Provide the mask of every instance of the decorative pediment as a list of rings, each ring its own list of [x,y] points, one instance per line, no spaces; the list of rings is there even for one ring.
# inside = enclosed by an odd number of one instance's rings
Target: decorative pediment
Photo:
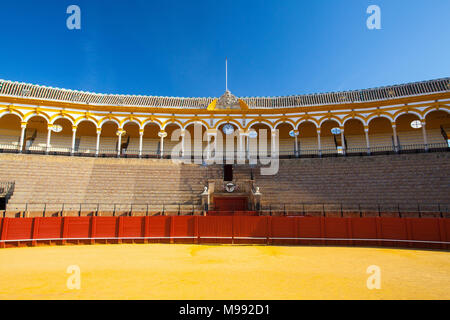
[[[248,105],[243,101],[235,96],[228,90],[220,97],[220,98],[216,99],[209,105],[207,109],[210,110],[246,110],[248,109]]]
[[[238,98],[233,95],[228,89],[217,101],[216,105],[216,109],[240,109],[240,106]]]

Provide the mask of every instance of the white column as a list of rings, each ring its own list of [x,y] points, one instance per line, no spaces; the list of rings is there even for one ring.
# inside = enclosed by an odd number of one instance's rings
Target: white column
[[[21,133],[19,147],[19,152],[21,153],[23,149],[23,146],[25,137],[25,133],[27,125],[27,122],[22,122],[21,125]]]
[[[295,157],[298,157],[299,153],[298,146],[298,136],[299,132],[296,130],[294,130],[294,138],[295,142],[293,143],[295,143],[294,148]]]
[[[213,147],[214,149],[214,158],[218,159],[217,158],[219,155],[220,157],[220,158],[222,162],[223,157],[223,152],[222,154],[223,148],[223,143],[224,145],[223,136],[221,132],[217,132],[217,133],[213,135],[214,139]],[[220,134],[222,142],[222,150],[217,150],[217,138],[219,134]],[[221,162],[219,162],[219,163],[223,163]]]
[[[250,144],[249,141],[250,143],[249,130],[246,135],[246,156],[248,160],[250,159],[249,144]]]
[[[163,158],[164,154],[164,138],[167,137],[167,133],[163,130],[162,130],[158,133],[158,137],[159,136],[161,140],[160,141],[160,157]],[[183,134],[183,138],[184,140],[184,136]]]
[[[346,148],[345,139],[344,132],[344,128],[340,128],[341,132],[340,135],[341,133],[342,149],[344,156],[346,153]]]
[[[369,154],[369,156],[371,152],[370,150],[370,146],[369,133],[368,135],[369,131],[369,127],[364,127],[365,136],[366,140],[367,150],[367,154]]]
[[[245,135],[246,135],[244,130],[240,129],[239,132],[239,154],[237,158],[237,159],[244,160],[245,158]]]
[[[50,148],[51,134],[53,125],[52,124],[48,124],[47,140],[46,145],[46,153],[48,153]]]
[[[160,155],[162,159],[164,155],[164,136],[160,136],[161,141],[160,144]]]
[[[207,133],[207,142],[206,157],[208,161],[211,157],[211,150],[210,146],[211,138],[211,134],[209,133]]]
[[[318,151],[320,157],[322,155],[321,146],[321,129],[319,128],[317,128],[317,132],[318,144]]]
[[[217,148],[217,140],[218,134],[221,134],[221,138],[222,137],[224,136],[219,132],[214,135],[213,134],[214,140],[213,146],[215,157],[216,159],[217,155],[220,155],[222,160],[223,154],[220,153],[224,150],[223,149],[219,151]],[[222,140],[222,149],[223,147],[223,138]]]
[[[77,126],[73,126],[72,129],[72,138],[71,151],[72,156],[75,150],[75,146],[76,136]]]
[[[428,145],[426,129],[426,123],[424,119],[422,122],[422,129],[424,144],[425,151],[428,151]]]
[[[144,129],[140,129],[139,132],[139,157],[142,157],[143,141]]]
[[[100,142],[101,128],[97,128],[97,133],[96,148],[96,156],[98,156],[99,152]]]
[[[185,131],[186,130],[182,129],[180,134],[182,139],[181,142],[182,146],[181,144],[182,150],[181,149],[182,157],[184,157],[185,153]]]
[[[271,154],[272,158],[275,157],[276,153],[276,151],[275,150],[277,146],[276,145],[277,133],[277,129],[272,129],[271,132]],[[278,152],[280,151],[278,150],[277,150]]]
[[[125,132],[124,130],[119,128],[117,132],[118,140],[117,145],[118,143],[117,148],[117,156],[120,157],[122,149],[121,151],[122,137],[122,136]]]
[[[394,123],[392,123],[393,134],[394,140],[394,146],[395,152],[399,152],[399,146],[397,137],[396,124]]]

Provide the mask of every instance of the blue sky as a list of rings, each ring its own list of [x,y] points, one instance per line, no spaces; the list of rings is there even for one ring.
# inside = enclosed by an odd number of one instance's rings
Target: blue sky
[[[445,77],[450,76],[450,0],[316,0],[312,1],[292,0],[239,0],[235,1],[195,0],[126,0],[70,0],[23,0],[19,1],[2,1],[0,9],[1,45],[0,56],[0,78],[9,80],[103,93],[139,94],[165,96],[220,96],[225,90],[225,57],[229,58],[229,88],[236,96],[276,96],[358,89]],[[71,3],[81,7],[81,30],[68,30],[66,26],[67,8]],[[381,30],[370,30],[366,27],[367,7],[373,3],[381,8]]]

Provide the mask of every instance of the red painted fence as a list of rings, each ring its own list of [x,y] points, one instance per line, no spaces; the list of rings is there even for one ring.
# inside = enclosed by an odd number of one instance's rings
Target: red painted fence
[[[450,249],[450,219],[436,218],[401,218],[379,217],[356,218],[316,217],[211,216],[156,216],[152,217],[53,217],[21,218],[0,218],[0,247],[23,246],[37,245],[38,243],[75,244],[145,242],[176,243],[270,244],[279,245],[354,245]]]

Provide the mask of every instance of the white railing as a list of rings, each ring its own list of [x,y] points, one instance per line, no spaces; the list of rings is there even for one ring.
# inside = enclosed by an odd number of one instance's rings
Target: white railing
[[[354,103],[376,101],[412,96],[450,91],[450,77],[440,79],[361,90],[301,95],[278,97],[246,97],[240,98],[252,108],[280,108]],[[0,95],[27,98],[46,99],[55,101],[71,102],[95,105],[132,106],[204,109],[215,99],[211,97],[205,98],[161,97],[152,96],[101,94],[78,91],[0,80]]]

